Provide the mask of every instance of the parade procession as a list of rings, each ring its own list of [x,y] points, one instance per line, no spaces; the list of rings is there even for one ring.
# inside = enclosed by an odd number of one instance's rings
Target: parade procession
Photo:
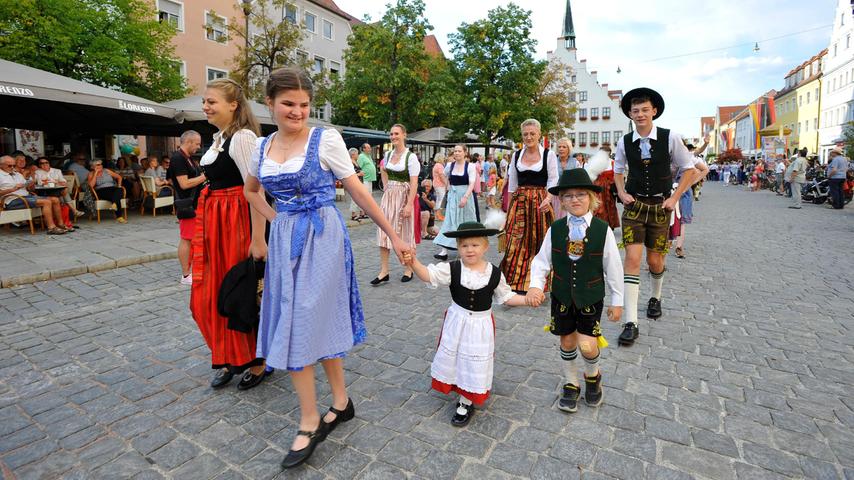
[[[854,212],[854,2],[845,0],[759,4],[661,1],[642,6],[629,0],[455,3],[432,0],[9,0],[0,13],[0,225],[0,479],[760,479],[854,479]]]

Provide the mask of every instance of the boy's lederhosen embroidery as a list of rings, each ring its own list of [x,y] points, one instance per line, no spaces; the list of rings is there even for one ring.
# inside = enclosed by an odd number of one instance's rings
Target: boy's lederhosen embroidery
[[[637,200],[624,208],[622,219],[622,239],[624,245],[643,243],[647,248],[660,253],[667,253],[669,247],[668,234],[671,212],[666,211],[661,204],[670,193],[672,187],[671,158],[669,151],[669,129],[657,128],[657,140],[650,139],[651,146],[650,150],[651,158],[642,159],[639,142],[632,142],[633,132],[626,134],[623,138],[623,142],[628,169],[626,184],[626,191]]]

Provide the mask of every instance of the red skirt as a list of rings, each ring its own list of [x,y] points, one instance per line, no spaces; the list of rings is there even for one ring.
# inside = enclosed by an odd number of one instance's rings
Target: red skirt
[[[595,216],[607,222],[612,229],[620,228],[620,219],[616,205],[616,200],[611,193],[611,187],[614,183],[614,175],[612,170],[601,172],[594,184],[603,188],[602,192],[598,194],[600,199],[600,206],[594,213]]]
[[[233,367],[237,369],[256,364],[256,332],[244,333],[227,329],[228,318],[218,315],[217,300],[223,278],[233,266],[247,258],[250,242],[250,227],[249,206],[244,196],[242,186],[217,190],[202,189],[196,213],[196,226],[192,242],[192,271],[193,279],[190,303],[192,314],[206,343],[211,351],[213,368]]]

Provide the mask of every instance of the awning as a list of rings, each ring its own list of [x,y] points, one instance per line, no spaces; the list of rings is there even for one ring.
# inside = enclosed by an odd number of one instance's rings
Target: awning
[[[777,123],[774,123],[759,131],[759,135],[762,137],[777,136],[786,136],[791,134],[791,129],[784,127]]]
[[[147,134],[168,126],[176,126],[175,109],[149,100],[5,60],[0,60],[0,111],[4,112],[3,124],[8,127],[92,134]]]

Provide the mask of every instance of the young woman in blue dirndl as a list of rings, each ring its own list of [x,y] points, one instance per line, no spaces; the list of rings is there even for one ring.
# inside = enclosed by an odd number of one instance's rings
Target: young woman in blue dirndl
[[[337,425],[354,417],[354,408],[345,388],[343,358],[351,348],[365,340],[366,330],[354,267],[352,248],[343,217],[334,205],[336,179],[340,179],[353,199],[389,236],[398,255],[409,248],[398,237],[356,175],[341,135],[335,129],[311,128],[307,125],[313,92],[311,80],[300,68],[281,68],[272,73],[266,87],[267,99],[279,131],[261,139],[245,189],[246,198],[271,224],[257,347],[258,356],[266,359],[270,367],[289,370],[300,404],[299,431],[282,465],[285,469],[300,465]],[[318,361],[323,365],[333,395],[333,405],[322,419],[316,404],[314,366]],[[275,199],[275,209],[265,201],[261,186]],[[252,238],[253,245],[264,244],[263,233]]]

